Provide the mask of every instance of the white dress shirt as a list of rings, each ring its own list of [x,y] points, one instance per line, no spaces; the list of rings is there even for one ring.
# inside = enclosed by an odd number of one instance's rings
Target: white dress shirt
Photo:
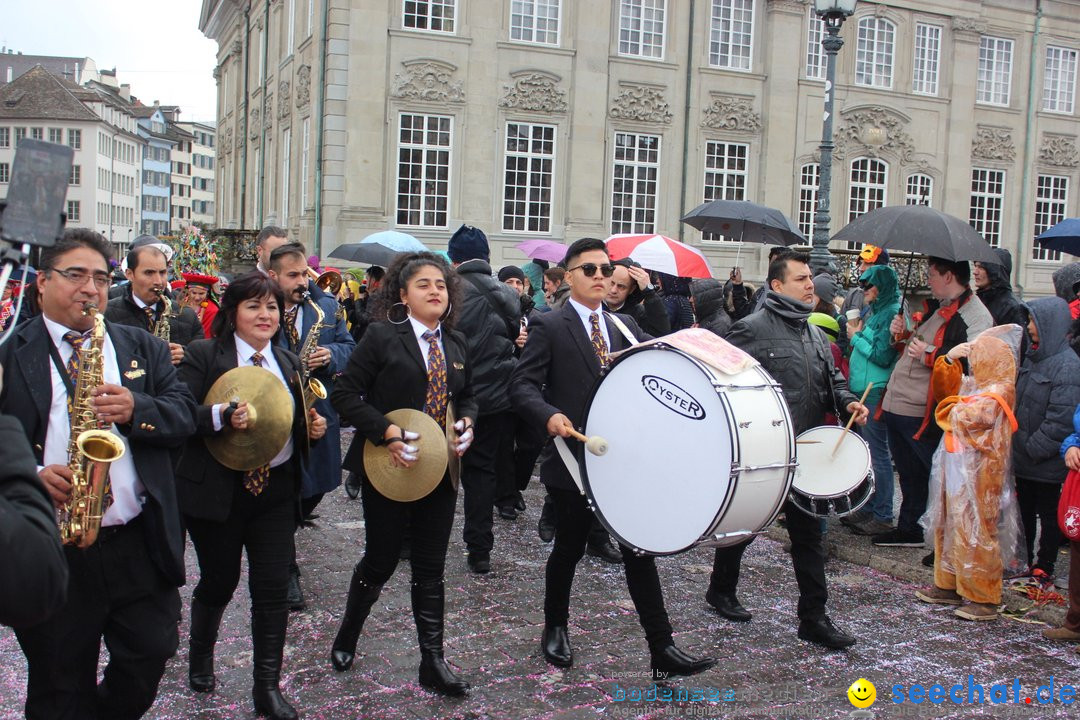
[[[606,322],[604,316],[602,304],[596,311],[592,310],[583,305],[572,298],[568,298],[568,302],[578,314],[583,323],[587,337],[591,338],[592,332],[592,328],[591,315],[595,314],[598,315],[600,331],[604,339],[606,345],[609,351],[611,350],[611,343]]]
[[[140,514],[145,496],[145,489],[137,475],[130,447],[126,438],[117,431],[115,424],[107,428],[124,444],[125,453],[111,464],[109,475],[113,502],[102,518],[102,526],[112,526],[125,524]],[[65,466],[69,464],[68,452],[71,430],[67,407],[68,394],[66,385],[54,363],[50,359],[49,364],[52,383],[51,404],[42,461],[46,466],[56,464]],[[73,348],[63,339],[64,334],[73,330],[43,316],[51,340],[56,348],[65,367],[73,354]],[[103,350],[103,378],[105,383],[121,385],[116,353],[110,338],[106,332]],[[85,349],[89,343],[88,336],[82,344]]]
[[[257,351],[263,356],[261,366],[275,375],[289,393],[290,402],[295,402],[292,398],[292,392],[274,355],[272,344],[268,342],[264,348],[258,351],[243,340],[239,336],[234,334],[237,353],[237,367],[245,367],[254,365],[250,357]],[[269,464],[271,468],[276,467],[289,460],[293,453],[293,440],[291,430],[286,443]],[[221,403],[213,406],[212,413],[213,424],[215,431],[219,431],[224,427],[223,412],[227,404]]]
[[[426,369],[428,366],[430,346],[428,339],[423,338],[423,334],[432,330],[421,323],[410,315],[408,318],[419,346],[424,363]],[[436,326],[435,331],[439,334],[437,340],[445,362],[446,358],[445,348],[441,339],[441,322]]]

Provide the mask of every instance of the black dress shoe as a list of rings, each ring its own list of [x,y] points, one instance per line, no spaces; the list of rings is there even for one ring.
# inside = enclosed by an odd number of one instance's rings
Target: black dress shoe
[[[652,678],[657,679],[663,679],[673,676],[690,676],[698,674],[716,665],[717,661],[715,658],[695,658],[686,654],[673,644],[662,649],[651,653],[651,660]]]
[[[798,638],[818,644],[828,648],[840,650],[848,648],[856,644],[857,640],[836,627],[827,616],[813,620],[804,619],[800,622],[798,630]]]
[[[934,567],[935,559],[935,553],[933,550],[922,558],[922,565],[932,568]]]
[[[518,511],[512,506],[502,506],[498,508],[498,513],[501,518],[507,520],[515,520],[518,516]]]
[[[752,614],[743,607],[734,593],[724,593],[708,591],[705,596],[706,602],[714,608],[720,615],[729,620],[735,622],[749,622],[752,618]]]
[[[346,493],[350,499],[357,499],[361,490],[361,480],[357,473],[351,472],[347,476],[344,484]]]
[[[519,495],[516,500],[513,506],[519,513],[526,511],[526,504],[522,497]],[[1066,541],[1066,547],[1068,544]]]
[[[486,574],[490,572],[490,555],[486,552],[476,551],[474,552],[469,552],[467,558],[467,563],[469,568],[473,573],[480,574]]]
[[[573,652],[569,640],[566,626],[545,626],[542,635],[541,642],[544,656],[549,663],[558,667],[570,667],[573,662]]]
[[[299,569],[294,567],[290,571],[288,585],[287,603],[290,611],[301,611],[306,608],[306,604],[300,583],[300,576]]]
[[[610,542],[589,544],[586,550],[586,554],[612,564],[621,564],[623,561],[621,552]]]

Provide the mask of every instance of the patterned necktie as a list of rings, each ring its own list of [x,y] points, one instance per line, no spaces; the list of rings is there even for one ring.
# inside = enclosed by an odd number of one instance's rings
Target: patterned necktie
[[[153,333],[155,324],[155,311],[153,306],[145,306],[143,309],[146,315],[147,319],[147,328],[149,332]]]
[[[87,335],[72,331],[64,333],[63,339],[72,347],[72,353],[65,367],[67,374],[71,381],[73,389],[77,389],[80,361],[84,341]],[[69,392],[67,403],[69,418],[73,415],[73,410],[74,392]]]
[[[438,330],[430,330],[423,333],[422,337],[429,343],[428,362],[427,367],[429,379],[425,403],[424,412],[437,421],[440,427],[445,430],[446,414],[448,403],[447,373],[445,359],[439,343],[440,334]]]
[[[245,472],[243,483],[245,489],[257,497],[263,490],[268,482],[270,471],[270,465],[268,463],[256,468]],[[257,367],[263,367],[264,356],[258,352],[254,352],[250,358],[252,366]]]
[[[590,316],[591,329],[590,338],[595,353],[602,367],[607,366],[609,349],[600,328],[598,313],[591,313]]]
[[[299,309],[300,305],[294,305],[290,308],[286,309],[285,314],[285,327],[288,335],[291,352],[297,352],[300,346],[300,339],[296,324]]]

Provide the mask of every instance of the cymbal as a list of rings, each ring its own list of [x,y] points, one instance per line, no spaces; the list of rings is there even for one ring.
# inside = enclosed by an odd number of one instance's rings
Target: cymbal
[[[293,428],[294,402],[291,393],[271,371],[262,367],[246,366],[232,369],[225,373],[214,383],[203,402],[207,405],[236,401],[248,403],[248,428],[240,432],[227,426],[220,435],[205,438],[207,448],[217,461],[230,469],[243,471],[255,469],[271,461],[286,444]]]
[[[447,469],[446,437],[436,421],[421,411],[410,409],[398,409],[387,414],[385,419],[401,428],[419,434],[421,439],[408,442],[418,448],[418,460],[409,468],[392,465],[388,446],[376,445],[369,440],[365,441],[363,457],[365,474],[375,488],[387,498],[401,502],[408,502],[420,499],[431,493],[441,481]]]
[[[449,472],[454,489],[457,490],[460,484],[461,460],[456,451],[455,446],[457,438],[457,433],[453,426],[457,420],[451,403],[447,404],[446,424],[446,430],[448,465]]]

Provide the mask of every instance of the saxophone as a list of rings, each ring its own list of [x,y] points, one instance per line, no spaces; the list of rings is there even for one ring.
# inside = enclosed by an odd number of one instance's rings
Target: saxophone
[[[311,409],[316,401],[328,397],[325,387],[318,379],[311,377],[310,358],[318,348],[318,342],[322,329],[326,326],[325,319],[325,314],[311,296],[311,292],[305,291],[303,297],[304,301],[311,305],[317,316],[315,324],[310,328],[305,341],[299,353],[299,357],[301,361],[301,386],[303,390],[306,411]]]
[[[162,303],[162,309],[159,318],[154,324],[152,332],[153,335],[162,339],[167,343],[171,343],[170,315],[172,306],[172,302],[165,293],[164,289],[155,289],[154,292],[158,294],[159,298]]]
[[[105,322],[96,305],[88,302],[83,312],[94,320],[90,346],[82,351],[79,361],[77,384],[69,403],[71,428],[68,450],[69,468],[72,472],[70,500],[58,511],[59,532],[63,543],[81,548],[89,547],[96,541],[103,516],[108,508],[109,474],[110,464],[125,454],[124,443],[110,431],[100,428],[92,401],[92,390],[104,383],[104,360]]]

